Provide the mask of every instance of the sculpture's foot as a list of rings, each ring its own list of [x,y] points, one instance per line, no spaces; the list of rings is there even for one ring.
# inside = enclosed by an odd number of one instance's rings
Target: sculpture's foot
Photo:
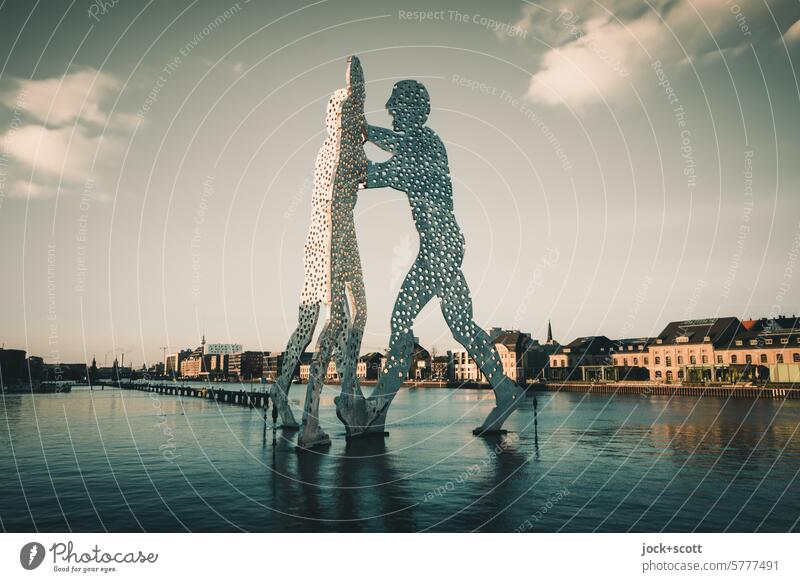
[[[335,399],[337,416],[345,426],[347,440],[371,436],[388,436],[384,428],[386,416],[391,399],[385,398],[366,398],[349,394],[342,394]]]
[[[297,430],[301,427],[296,421],[292,411],[291,407],[285,394],[277,384],[274,384],[270,392],[270,397],[273,401],[273,405],[278,411],[279,416],[281,420],[279,427],[284,430]]]
[[[509,381],[506,385],[499,389],[494,390],[497,401],[495,407],[488,415],[481,426],[474,429],[472,434],[483,436],[502,434],[508,433],[502,427],[507,418],[524,402],[524,389]]]
[[[330,445],[331,441],[328,435],[323,431],[317,427],[313,428],[305,426],[302,430],[297,442],[297,448],[303,450],[310,450],[316,448],[322,448]]]

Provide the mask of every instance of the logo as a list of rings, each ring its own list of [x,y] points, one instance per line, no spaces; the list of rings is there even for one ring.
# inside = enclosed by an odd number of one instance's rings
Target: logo
[[[45,557],[45,549],[42,544],[35,542],[30,542],[23,546],[20,552],[20,562],[23,568],[27,570],[33,570],[40,566]]]

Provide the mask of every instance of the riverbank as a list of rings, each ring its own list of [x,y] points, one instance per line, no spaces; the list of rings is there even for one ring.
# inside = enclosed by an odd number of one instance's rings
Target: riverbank
[[[602,394],[635,395],[643,396],[660,395],[674,397],[679,396],[696,397],[736,398],[800,399],[800,387],[793,385],[767,385],[763,386],[743,385],[702,385],[641,383],[631,382],[608,383],[570,382],[529,384],[529,390],[556,392],[584,392]]]

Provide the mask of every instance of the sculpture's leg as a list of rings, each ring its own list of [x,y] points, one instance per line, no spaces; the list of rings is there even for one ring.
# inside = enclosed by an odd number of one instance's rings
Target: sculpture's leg
[[[342,392],[358,397],[364,397],[356,373],[359,354],[367,318],[366,303],[363,280],[359,267],[357,275],[346,287],[349,310],[348,322],[343,349],[344,368],[339,368],[341,381]]]
[[[310,366],[309,380],[306,395],[300,432],[298,439],[298,446],[307,449],[330,444],[330,437],[319,427],[319,403],[329,362],[330,362],[336,337],[343,326],[341,319],[332,317],[327,320],[318,340],[315,353]]]
[[[385,365],[380,374],[377,386],[369,398],[361,398],[345,394],[336,399],[338,417],[345,425],[348,438],[371,434],[384,434],[386,417],[389,406],[408,373],[414,346],[412,325],[415,318],[432,297],[433,293],[425,276],[427,263],[422,258],[418,257],[405,279],[393,309],[390,343]]]
[[[319,315],[319,304],[301,304],[298,311],[298,324],[289,341],[284,356],[280,376],[273,385],[270,392],[270,396],[281,418],[282,428],[289,429],[298,429],[298,424],[295,419],[288,401],[288,393],[294,373],[297,367],[300,357],[310,343]]]
[[[502,425],[508,417],[523,401],[524,390],[509,379],[503,372],[501,362],[495,348],[484,331],[474,323],[472,305],[468,287],[462,272],[459,271],[442,297],[441,305],[443,314],[454,337],[467,351],[492,386],[495,397],[495,407],[480,426],[473,430],[473,434],[489,434],[502,432]]]

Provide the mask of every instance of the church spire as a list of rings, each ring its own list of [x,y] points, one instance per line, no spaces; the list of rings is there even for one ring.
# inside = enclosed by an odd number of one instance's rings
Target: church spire
[[[547,339],[546,343],[549,345],[553,345],[553,340],[551,324],[550,320],[548,320]]]

